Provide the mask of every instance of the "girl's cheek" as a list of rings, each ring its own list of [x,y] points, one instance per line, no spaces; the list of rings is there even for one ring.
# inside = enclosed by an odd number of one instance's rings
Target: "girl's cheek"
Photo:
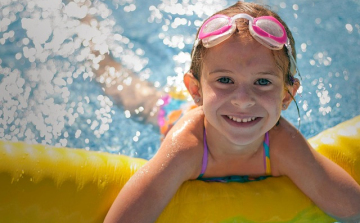
[[[203,99],[205,101],[209,101],[216,100],[216,99],[220,93],[216,90],[216,88],[208,86],[210,85],[205,85],[205,87],[204,85],[202,89]]]
[[[268,103],[269,106],[273,106],[277,113],[281,113],[282,109],[282,97],[280,93],[275,94],[275,92],[273,92],[271,93],[265,94],[261,96],[262,100],[267,103]]]

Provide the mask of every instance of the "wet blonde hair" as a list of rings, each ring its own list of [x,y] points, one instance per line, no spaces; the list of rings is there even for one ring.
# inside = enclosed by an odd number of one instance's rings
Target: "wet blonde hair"
[[[240,1],[235,4],[229,7],[214,14],[220,14],[228,16],[232,16],[241,13],[245,13],[255,18],[262,16],[272,16],[275,18],[284,26],[292,48],[292,54],[296,62],[296,51],[294,46],[295,42],[291,33],[288,27],[285,22],[281,19],[279,15],[268,8],[258,4],[253,3],[241,2]],[[294,80],[292,75],[290,71],[290,60],[288,56],[286,46],[281,50],[272,50],[275,60],[277,65],[283,73],[284,85],[292,85]],[[191,64],[190,71],[196,79],[200,80],[200,77],[202,69],[202,63],[208,49],[201,44],[199,44],[195,49],[194,55]],[[244,19],[238,19],[236,22],[237,30],[235,34],[240,36],[241,40],[251,41],[255,41],[251,35],[248,26],[248,20]],[[200,27],[196,36],[197,39],[199,33]]]

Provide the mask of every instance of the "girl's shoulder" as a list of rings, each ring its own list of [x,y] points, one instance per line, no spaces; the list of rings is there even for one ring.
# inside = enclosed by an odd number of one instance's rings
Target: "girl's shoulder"
[[[170,134],[172,135],[169,137],[186,137],[193,136],[197,138],[202,138],[203,136],[204,124],[204,114],[203,110],[201,106],[192,109],[183,114],[183,115],[174,125],[170,130],[167,135]]]
[[[162,142],[162,143],[158,152],[154,158],[162,162],[167,162],[171,160],[171,162],[181,164],[185,164],[190,169],[186,170],[192,173],[190,178],[196,178],[199,174],[201,170],[201,163],[203,152],[203,146],[204,116],[202,108],[198,107],[186,112],[175,124],[166,135]]]
[[[295,140],[299,140],[300,139],[302,135],[299,130],[295,127],[288,121],[285,118],[281,117],[280,118],[278,124],[271,129],[270,132],[269,131],[271,138],[270,136],[271,141],[279,143],[291,143]]]
[[[289,122],[285,118],[281,117],[278,125],[272,128],[269,133],[270,141],[270,153],[272,169],[274,176],[281,175],[281,169],[286,168],[287,164],[291,164],[293,162],[311,154],[313,152],[310,145],[300,131]]]

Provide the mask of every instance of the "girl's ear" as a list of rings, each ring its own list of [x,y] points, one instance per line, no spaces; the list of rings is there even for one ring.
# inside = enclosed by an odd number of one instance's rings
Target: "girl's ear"
[[[291,87],[291,85],[287,85],[284,90],[285,92],[285,94],[282,103],[282,109],[285,110],[286,110],[289,105],[294,98],[296,94],[298,89],[300,86],[300,81],[296,78],[295,77],[294,83]]]
[[[186,87],[193,99],[196,105],[202,105],[202,95],[200,82],[197,80],[191,72],[189,72],[184,75],[184,83]]]

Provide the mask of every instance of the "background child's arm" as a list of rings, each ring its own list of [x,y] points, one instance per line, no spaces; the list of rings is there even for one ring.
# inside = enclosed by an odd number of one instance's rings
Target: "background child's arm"
[[[97,81],[102,85],[103,89],[107,95],[111,96],[114,102],[121,106],[126,110],[130,111],[131,115],[139,117],[145,122],[157,125],[157,108],[156,102],[163,96],[167,94],[160,89],[155,87],[154,84],[146,80],[140,78],[137,74],[130,70],[125,68],[122,64],[114,59],[109,52],[103,52],[102,42],[95,43],[90,41],[89,46],[91,53],[88,59],[92,61],[92,70]],[[89,30],[97,30],[101,28],[90,24],[93,22],[95,24],[99,24],[95,17],[88,15],[80,20],[82,24],[88,26]],[[140,112],[134,112],[141,107],[144,109]],[[95,32],[93,31],[92,34],[97,33],[97,35],[101,35],[101,31]]]
[[[354,179],[344,170],[336,164],[327,158],[313,150],[305,138],[292,126],[286,120],[282,119],[279,127],[274,128],[273,134],[280,134],[280,137],[275,135],[273,157],[279,175],[285,175],[291,178],[294,183],[318,206],[325,212],[336,218],[342,219],[346,218],[347,222],[351,222],[351,219],[359,218],[360,214],[360,187]]]
[[[132,115],[142,117],[145,122],[157,125],[157,112],[152,111],[156,106],[157,101],[166,94],[164,92],[157,88],[151,83],[145,80],[143,80],[131,71],[123,67],[108,54],[104,54],[103,59],[99,63],[99,67],[97,70],[93,69],[94,72],[98,80],[102,85],[106,94],[112,97],[113,101],[122,106],[125,110],[129,110]],[[123,74],[118,77],[115,75],[110,75],[112,69],[114,73],[122,72]],[[133,112],[141,107],[143,108],[142,112],[138,113]]]
[[[159,150],[155,156],[137,172],[134,175],[122,189],[109,211],[104,222],[153,222],[156,220],[183,182],[190,179],[195,179],[200,174],[202,154],[202,149],[199,141],[202,134],[203,119],[201,114],[191,118],[186,115],[172,128],[165,138]],[[192,110],[188,113],[195,113]]]

